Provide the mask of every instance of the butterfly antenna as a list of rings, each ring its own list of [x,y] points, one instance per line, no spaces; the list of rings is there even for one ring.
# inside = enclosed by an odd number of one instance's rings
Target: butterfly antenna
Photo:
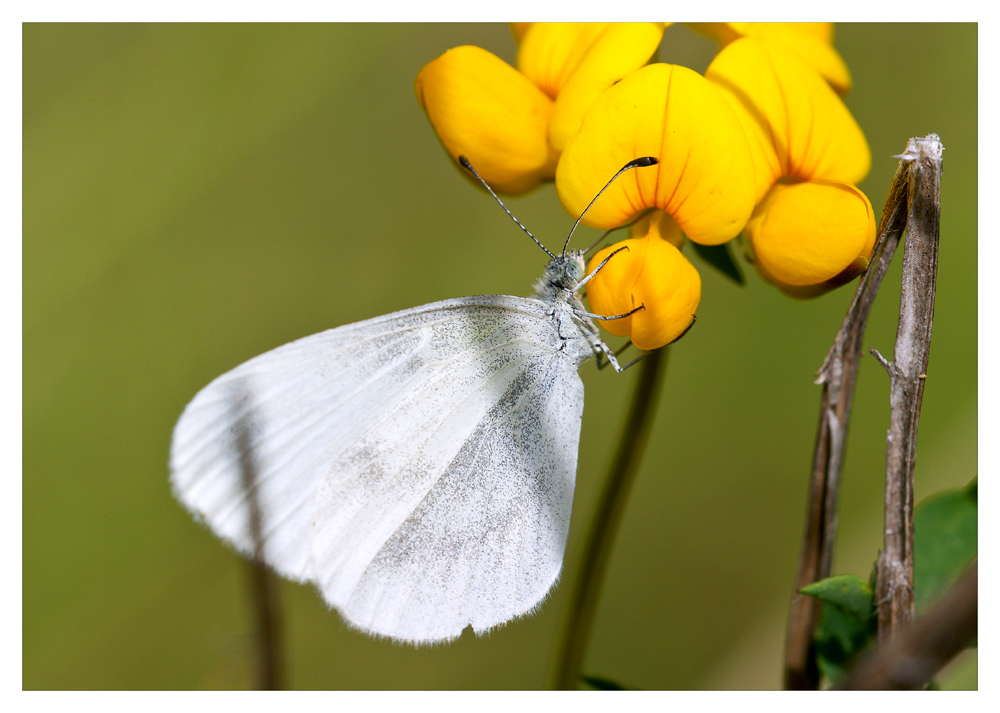
[[[511,219],[540,247],[553,259],[557,257],[550,251],[524,226],[518,220],[511,212],[488,184],[475,170],[469,161],[464,155],[460,155],[458,158],[460,164],[478,180],[501,206]]]
[[[565,254],[572,235],[584,216],[600,196],[622,173],[633,168],[652,166],[659,162],[657,158],[649,156],[634,159],[621,168],[596,195],[580,215],[572,227],[570,232],[564,244],[562,254]]]

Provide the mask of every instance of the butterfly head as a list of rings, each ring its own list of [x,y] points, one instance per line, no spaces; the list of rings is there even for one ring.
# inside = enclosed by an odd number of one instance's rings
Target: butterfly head
[[[570,297],[585,272],[585,264],[582,250],[572,250],[555,257],[548,263],[544,274],[536,283],[535,288],[539,298],[547,302],[564,301]]]

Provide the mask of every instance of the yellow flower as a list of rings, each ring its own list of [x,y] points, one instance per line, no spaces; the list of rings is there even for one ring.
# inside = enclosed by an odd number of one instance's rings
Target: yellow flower
[[[700,300],[701,284],[699,273],[671,242],[650,234],[643,237],[629,239],[599,251],[590,263],[590,271],[614,250],[623,247],[627,248],[614,255],[588,285],[587,296],[591,309],[605,315],[625,314],[642,304],[643,308],[623,319],[602,321],[602,325],[613,335],[630,336],[634,345],[643,350],[655,349],[676,340],[692,323]],[[661,212],[661,217],[670,218]]]
[[[559,197],[569,214],[579,214],[612,174],[629,160],[642,156],[654,156],[660,161],[656,166],[632,171],[616,180],[587,213],[583,221],[592,226],[611,229],[628,223],[642,211],[655,210],[634,226],[630,239],[601,251],[589,262],[591,271],[613,250],[626,244],[629,249],[616,254],[588,285],[588,298],[593,312],[609,316],[624,313],[642,304],[644,308],[627,319],[602,322],[611,334],[630,334],[634,344],[648,350],[673,341],[691,324],[700,296],[700,278],[677,248],[681,231],[692,240],[707,245],[723,244],[741,231],[753,211],[755,192],[753,163],[741,124],[720,91],[695,72],[680,66],[656,64],[638,69],[601,94],[588,111],[578,132],[570,139],[557,167],[556,182]]]
[[[755,263],[767,280],[784,287],[786,291],[799,297],[815,296],[846,282],[867,269],[869,256],[874,246],[876,225],[874,213],[866,196],[854,186],[843,182],[815,180],[801,183],[777,183],[757,207],[746,228],[746,233],[755,254]]]
[[[633,72],[602,94],[589,110],[579,131],[569,142],[557,167],[556,182],[559,197],[569,214],[579,214],[612,174],[629,160],[642,156],[655,156],[660,164],[623,175],[606,191],[583,219],[586,224],[604,229],[622,226],[643,210],[655,206],[672,215],[689,239],[708,245],[724,243],[740,232],[754,207],[753,164],[738,119],[720,92],[696,72],[676,65],[654,64]]]
[[[524,27],[518,40],[517,69],[554,100],[594,43],[612,23],[531,23]]]
[[[757,209],[745,233],[758,271],[769,281],[793,296],[813,296],[844,283],[864,270],[873,245],[875,229],[869,200],[854,185],[869,172],[871,156],[864,134],[840,99],[815,71],[791,53],[770,42],[748,37],[733,41],[722,50],[706,71],[706,78],[722,90],[738,116],[748,138],[754,163]],[[825,213],[837,209],[836,221],[828,218]]]
[[[728,23],[688,23],[689,27],[717,41],[723,47],[740,38],[750,36],[774,43],[792,53],[822,75],[839,94],[844,94],[850,90],[851,78],[848,68],[839,54],[833,47],[834,31],[833,23],[788,22],[784,23],[732,22]]]
[[[607,23],[603,25],[588,23],[545,24],[541,22],[528,29],[521,43],[518,56],[518,67],[556,100],[550,127],[550,143],[557,151],[562,151],[571,137],[578,131],[586,112],[601,93],[648,61],[659,45],[664,29],[664,23]]]
[[[516,70],[482,48],[467,46],[452,49],[424,67],[416,79],[415,92],[445,148],[455,159],[464,154],[485,180],[499,192],[521,193],[553,178],[560,151],[579,124],[585,111],[600,92],[646,62],[656,50],[663,30],[663,23],[536,23],[512,28],[520,41]]]
[[[648,350],[673,341],[689,327],[700,298],[700,277],[679,251],[685,237],[703,245],[720,245],[743,232],[752,262],[763,277],[794,297],[817,296],[864,271],[874,243],[874,215],[866,196],[853,185],[867,174],[872,159],[864,135],[834,90],[847,91],[851,76],[833,47],[831,23],[701,23],[693,26],[724,44],[704,77],[680,66],[647,63],[660,42],[665,23],[520,23],[511,26],[519,47],[515,69],[485,50],[470,46],[454,48],[424,67],[416,79],[416,94],[445,148],[455,158],[465,154],[487,182],[503,193],[521,193],[555,177],[559,198],[569,213],[578,216],[623,164],[641,156],[656,156],[658,165],[624,174],[602,194],[583,219],[589,225],[606,229],[631,224],[629,239],[600,251],[590,262],[590,271],[618,249],[587,286],[592,311],[609,317],[642,308],[625,318],[602,323],[613,334],[630,335],[634,344]]]
[[[529,80],[491,53],[476,46],[461,46],[448,51],[422,69],[414,83],[417,97],[445,148],[456,160],[459,155],[467,155],[477,170],[496,190],[509,193],[524,192],[553,177],[558,155],[548,145],[548,127],[554,103]]]
[[[724,92],[740,119],[750,141],[757,173],[758,201],[779,177],[789,174],[804,179],[821,178],[858,182],[869,172],[871,159],[870,151],[862,131],[841,100],[814,71],[789,52],[753,38],[745,38],[731,43],[718,54],[704,76]]]

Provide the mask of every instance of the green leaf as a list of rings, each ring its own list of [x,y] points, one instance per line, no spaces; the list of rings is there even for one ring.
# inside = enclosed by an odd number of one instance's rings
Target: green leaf
[[[717,245],[703,245],[689,241],[701,259],[738,284],[743,286],[746,282],[741,269],[733,256],[728,243]]]
[[[841,677],[848,662],[875,639],[877,624],[875,615],[873,591],[869,583],[853,575],[838,575],[806,586],[799,592],[815,597],[824,603],[814,636],[818,669],[828,679],[835,684]]]
[[[822,601],[834,604],[846,612],[865,619],[872,615],[873,597],[872,589],[866,581],[854,575],[847,574],[831,577],[803,587],[800,592],[814,597]]]
[[[847,670],[842,664],[834,663],[834,659],[839,660],[844,656],[838,657],[833,649],[831,649],[829,644],[817,642],[816,656],[818,668],[821,675],[827,679],[831,685],[835,687]]]
[[[949,588],[977,554],[978,545],[977,532],[978,517],[977,496],[977,479],[973,479],[969,486],[961,490],[937,493],[921,502],[914,513],[914,584],[915,606],[918,613],[924,610]]]
[[[630,690],[622,685],[609,679],[592,676],[581,676],[582,680],[597,690]]]

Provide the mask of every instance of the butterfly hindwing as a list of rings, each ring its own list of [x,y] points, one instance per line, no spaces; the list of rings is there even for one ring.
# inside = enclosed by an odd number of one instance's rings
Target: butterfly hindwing
[[[388,461],[378,449],[366,452],[358,465],[395,483],[418,483],[423,496],[411,511],[388,514],[378,505],[387,499],[381,491],[369,498],[369,516],[378,524],[369,528],[361,517],[337,528],[335,518],[316,517],[319,532],[314,541],[330,558],[317,554],[319,569],[328,575],[318,583],[326,595],[353,623],[369,631],[412,641],[429,641],[457,636],[470,623],[479,633],[533,609],[558,577],[570,518],[582,405],[582,386],[574,366],[551,352],[515,362],[506,370],[496,374],[473,409],[462,410],[465,422],[456,437],[455,425],[444,422],[414,447],[421,455],[389,473],[382,472]],[[343,492],[326,493],[321,487],[321,505],[343,502]],[[358,488],[358,480],[348,478],[346,489]]]
[[[552,305],[533,299],[491,296],[449,300],[338,328],[288,344],[247,362],[208,385],[188,406],[175,431],[171,457],[175,493],[216,532],[248,554],[256,551],[253,524],[256,519],[263,559],[285,576],[314,582],[355,627],[410,642],[454,638],[470,622],[478,632],[529,611],[542,599],[558,575],[569,521],[583,401],[582,385],[576,371],[587,347],[563,350],[567,337],[557,328]]]

